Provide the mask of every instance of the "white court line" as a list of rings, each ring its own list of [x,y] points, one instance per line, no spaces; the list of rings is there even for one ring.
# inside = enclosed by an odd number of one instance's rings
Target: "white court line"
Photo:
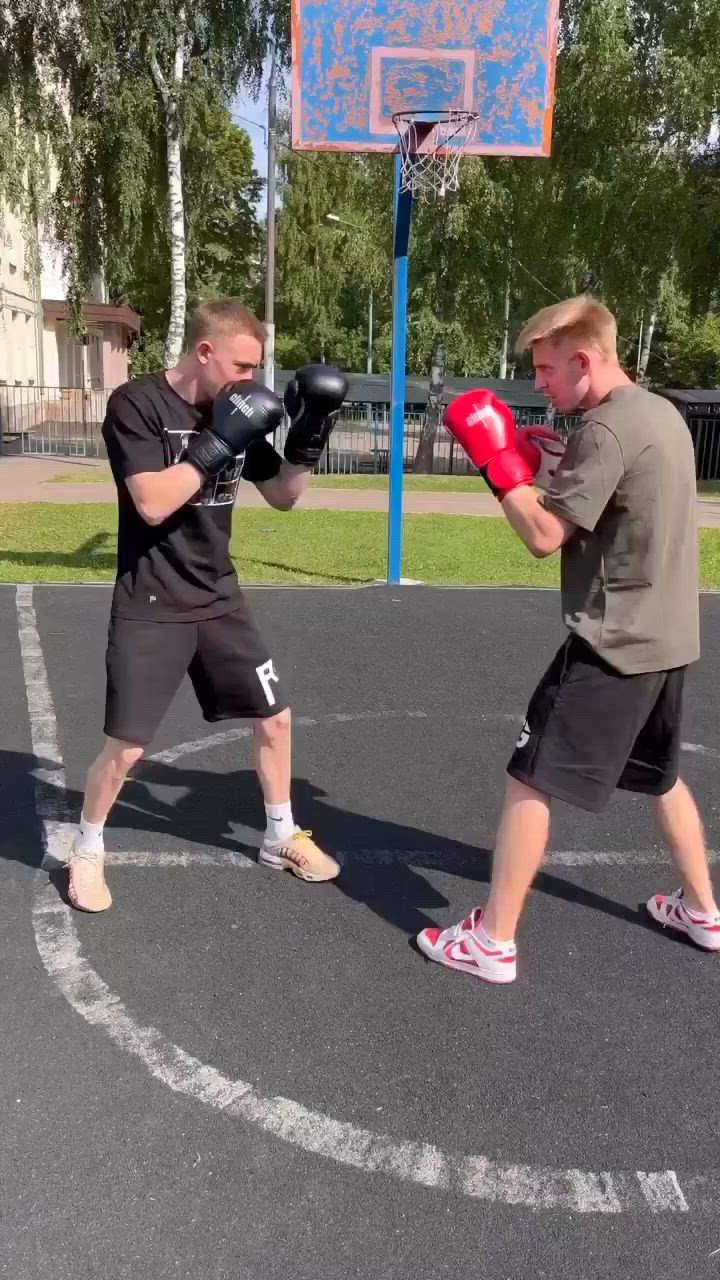
[[[294,591],[351,592],[367,590],[378,585],[389,586],[383,578],[382,580],[365,580],[352,583],[329,583],[317,582],[278,583],[242,582],[242,591]],[[114,581],[77,580],[71,582],[60,580],[45,580],[41,583],[24,582],[19,580],[12,581],[8,580],[0,584],[0,588],[16,589],[21,586],[31,586],[40,585],[44,588],[50,587],[68,590],[93,588],[95,590],[113,591]],[[433,584],[417,583],[417,585],[442,586],[442,584]],[[529,587],[530,590],[543,589]],[[491,587],[487,589],[499,589]]]
[[[398,584],[387,584],[384,578],[353,583],[253,583],[243,582],[242,591],[301,591],[345,592],[362,591],[381,586],[394,591]],[[414,585],[421,585],[430,590],[463,592],[492,592],[559,593],[559,586],[545,586],[526,584],[463,584],[417,581]],[[28,583],[17,580],[0,583],[0,588],[13,588],[38,585],[73,590],[77,588],[93,588],[108,591],[114,589],[114,582],[46,580],[40,584]],[[700,587],[699,595],[720,595],[720,589]]]
[[[108,866],[129,866],[154,869],[177,868],[226,868],[246,870],[257,866],[257,860],[242,853],[228,850],[207,852],[196,850],[181,850],[172,852],[141,851],[106,853],[106,862]]]
[[[698,754],[705,757],[718,760],[720,757],[720,750],[707,747],[702,744],[682,742],[680,747],[684,752]]]
[[[245,870],[256,866],[257,860],[239,851],[218,849],[209,851],[183,849],[175,851],[107,851],[106,865],[155,869],[199,867],[213,869],[227,868]],[[456,874],[473,869],[481,856],[479,852],[428,849],[408,850],[365,848],[346,850],[333,848],[333,854],[346,864],[359,863],[371,866],[409,865]],[[671,857],[663,850],[638,851],[634,850],[619,851],[566,850],[548,852],[542,866],[573,868],[600,866],[672,867]],[[44,869],[52,869],[60,865],[56,856],[48,856],[43,863]],[[720,861],[720,852],[710,850],[709,857],[712,864]],[[62,834],[63,824],[57,824],[59,838]],[[63,847],[69,848],[69,838]]]
[[[404,863],[427,868],[456,872],[464,867],[473,868],[481,854],[472,850],[430,849],[407,850],[366,848],[338,852],[341,857],[364,863],[390,865]],[[552,866],[571,868],[601,866],[672,866],[672,859],[664,849],[651,850],[551,850],[546,854],[541,867]],[[720,861],[720,851],[709,851],[709,860],[713,863]]]
[[[174,763],[183,756],[219,746],[252,736],[252,729],[249,725],[222,731],[180,744],[172,748],[146,756],[146,761],[168,764]],[[338,713],[324,714],[316,718],[304,716],[293,716],[293,728],[311,727],[321,723],[348,723],[358,721],[373,721],[394,718],[409,719],[426,718],[427,713],[423,711],[388,710],[351,713]]]
[[[269,1134],[341,1165],[491,1202],[572,1212],[614,1214],[644,1210],[654,1214],[688,1212],[690,1205],[674,1171],[598,1172],[507,1164],[481,1157],[445,1153],[433,1145],[398,1140],[313,1111],[288,1098],[262,1096],[247,1082],[229,1079],[168,1041],[156,1027],[140,1025],[82,955],[71,909],[63,903],[41,870],[35,876],[34,926],[38,950],[47,971],[75,1011],[91,1025],[102,1028],[114,1043],[141,1061],[151,1076],[172,1090],[256,1125]],[[46,857],[57,862],[64,855],[65,811],[55,800],[54,787],[64,788],[65,778],[53,704],[39,638],[31,587],[19,587],[16,595],[21,651],[34,753],[52,761],[52,787],[46,788],[39,770],[35,780],[35,795]],[[693,1205],[717,1201],[711,1177],[693,1177]]]
[[[116,1045],[140,1060],[154,1078],[176,1092],[248,1122],[286,1142],[349,1167],[486,1201],[539,1209],[600,1214],[648,1211],[654,1214],[688,1212],[690,1207],[674,1171],[610,1173],[505,1164],[482,1157],[447,1153],[430,1144],[399,1140],[316,1112],[282,1096],[264,1097],[245,1081],[231,1079],[168,1041],[157,1028],[139,1024],[83,956],[70,909],[60,902],[52,885],[38,887],[33,915],[38,948],[43,964],[73,1008],[91,1025],[102,1028]],[[698,1193],[698,1203],[702,1187],[694,1180]]]
[[[144,760],[171,765],[184,756],[225,745],[251,736],[253,730],[248,725],[225,730],[177,745],[169,749],[146,756]],[[311,727],[320,724],[368,722],[390,719],[431,719],[432,713],[422,710],[385,710],[344,713],[320,714],[316,717],[293,716],[293,724],[295,728]],[[475,722],[523,723],[525,714],[517,712],[487,712],[467,718]],[[682,742],[681,749],[685,752],[712,759],[720,759],[720,751],[701,744]]]

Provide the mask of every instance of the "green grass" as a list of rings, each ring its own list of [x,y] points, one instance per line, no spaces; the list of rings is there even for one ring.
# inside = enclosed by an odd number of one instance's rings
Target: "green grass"
[[[238,509],[235,514],[232,551],[241,581],[277,583],[361,583],[385,577],[387,529],[385,513],[298,510],[290,515],[263,509]],[[115,576],[116,507],[112,504],[22,504],[0,504],[0,581],[109,581]],[[534,561],[504,521],[447,515],[407,515],[404,524],[403,575],[429,582],[461,584],[557,585],[558,557]],[[701,579],[704,587],[720,588],[720,529],[701,530]]]
[[[484,481],[480,476],[404,475],[403,486],[407,491],[430,492],[489,492]],[[341,489],[388,490],[388,475],[363,474],[359,475],[314,475],[311,480],[312,486],[318,488]]]
[[[75,484],[82,483],[112,483],[112,475],[109,469],[92,467],[84,470],[77,469],[57,474],[46,479],[43,483],[54,484],[71,483]]]
[[[404,488],[410,492],[445,492],[449,493],[488,492],[485,483],[480,476],[405,475],[403,480]],[[330,474],[311,476],[311,484],[313,488],[359,490],[388,490],[388,475],[372,474],[357,474],[345,475]],[[82,471],[64,472],[51,477],[45,483],[57,484],[66,483],[112,483],[112,476],[108,468],[94,468]],[[698,492],[701,497],[720,497],[720,480],[698,482]]]
[[[482,478],[475,476],[424,476],[404,475],[405,490],[423,492],[488,492],[487,488]],[[310,484],[315,488],[388,491],[388,475],[370,474],[341,475],[312,475]],[[81,472],[66,472],[50,477],[46,483],[112,483],[111,472],[104,467]]]

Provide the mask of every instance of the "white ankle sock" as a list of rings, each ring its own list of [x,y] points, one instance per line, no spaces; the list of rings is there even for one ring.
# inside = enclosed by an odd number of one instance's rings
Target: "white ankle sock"
[[[79,825],[79,831],[83,844],[101,851],[104,849],[103,831],[105,823],[105,819],[98,823],[91,823],[82,814]]]
[[[500,949],[507,948],[514,948],[515,944],[514,941],[507,941],[509,940],[499,941],[491,937],[487,932],[484,925],[484,918],[482,918],[473,931],[480,942],[487,946]]]
[[[266,805],[266,828],[265,839],[270,843],[287,840],[291,837],[295,829],[295,823],[293,818],[291,801],[278,805]]]

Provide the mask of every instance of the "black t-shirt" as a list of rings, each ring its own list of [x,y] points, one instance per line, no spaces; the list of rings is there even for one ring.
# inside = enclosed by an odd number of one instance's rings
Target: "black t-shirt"
[[[139,515],[125,483],[128,478],[142,472],[159,472],[181,460],[189,438],[209,423],[209,407],[194,406],[181,399],[162,372],[142,376],[116,389],[109,399],[102,432],[118,494],[119,515],[117,576],[111,609],[115,616],[161,621],[189,621],[215,617],[237,608],[242,596],[229,550],[232,513],[242,472],[244,454],[203,486],[196,495],[159,526],[149,526]]]

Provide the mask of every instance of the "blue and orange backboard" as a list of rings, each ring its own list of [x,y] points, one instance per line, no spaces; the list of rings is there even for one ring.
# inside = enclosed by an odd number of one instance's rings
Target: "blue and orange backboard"
[[[557,29],[557,0],[292,0],[292,146],[299,150],[354,151],[392,151],[398,139],[392,117],[398,111],[431,112],[457,108],[477,112],[479,120],[469,154],[544,156],[550,153]]]

